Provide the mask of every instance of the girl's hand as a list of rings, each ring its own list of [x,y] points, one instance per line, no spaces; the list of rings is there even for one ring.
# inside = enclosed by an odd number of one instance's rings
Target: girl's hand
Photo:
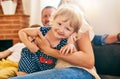
[[[39,49],[35,43],[35,39],[36,37],[31,38],[33,37],[28,37],[28,42],[26,43],[26,47],[33,53],[37,52]]]
[[[75,43],[77,39],[77,34],[75,33],[73,33],[69,38],[67,43]]]
[[[39,49],[35,43],[34,42],[30,42],[33,43],[28,45],[30,46],[27,46],[29,50],[33,53],[37,52]]]
[[[60,53],[64,55],[71,54],[77,51],[77,50],[74,44],[70,43],[66,45],[60,49]]]

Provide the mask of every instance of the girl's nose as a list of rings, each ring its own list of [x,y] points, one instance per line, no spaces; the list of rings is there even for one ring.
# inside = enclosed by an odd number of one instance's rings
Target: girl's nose
[[[59,32],[62,33],[64,33],[64,28],[60,27],[62,28],[59,28]]]

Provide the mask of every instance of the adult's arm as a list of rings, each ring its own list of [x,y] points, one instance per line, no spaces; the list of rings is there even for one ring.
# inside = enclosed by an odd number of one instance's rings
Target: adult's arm
[[[7,49],[7,50],[0,52],[0,59],[5,58],[6,58],[13,52],[11,51]]]
[[[43,51],[44,51],[45,54],[52,56],[56,58],[61,59],[74,65],[87,68],[89,69],[93,67],[94,65],[94,58],[93,51],[89,35],[88,31],[84,33],[83,33],[81,37],[77,40],[77,44],[79,49],[77,50],[80,50],[72,54],[64,55],[60,54],[59,51],[60,50],[56,50],[50,47],[50,46],[46,39],[41,35],[39,35],[40,37],[36,39],[36,41],[38,45],[39,48]]]

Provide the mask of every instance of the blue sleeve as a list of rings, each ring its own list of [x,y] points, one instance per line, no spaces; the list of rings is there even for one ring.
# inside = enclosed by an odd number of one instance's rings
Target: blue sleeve
[[[102,35],[95,35],[92,41],[93,44],[98,45],[106,45],[106,44],[105,40],[108,35],[109,34],[106,34]]]
[[[52,28],[48,26],[41,26],[40,29],[41,33],[42,31],[43,36],[45,36],[45,34]]]

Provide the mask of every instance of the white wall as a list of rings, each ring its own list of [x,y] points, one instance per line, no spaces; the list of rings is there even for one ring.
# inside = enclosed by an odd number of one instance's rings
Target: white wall
[[[23,6],[24,14],[29,15],[30,15],[30,10],[31,12],[30,8],[31,10],[31,0],[22,0],[22,1]]]
[[[40,24],[40,0],[31,0],[31,5],[30,18],[30,25],[36,24]]]
[[[119,10],[120,6],[120,0],[90,0],[87,6],[87,3],[85,6],[83,3],[83,7],[85,10],[85,12],[87,16],[87,18],[90,23],[93,27],[96,34],[106,34],[104,33],[112,34],[120,32],[120,8]],[[88,0],[84,0],[84,2],[85,4],[85,1],[89,1]]]

